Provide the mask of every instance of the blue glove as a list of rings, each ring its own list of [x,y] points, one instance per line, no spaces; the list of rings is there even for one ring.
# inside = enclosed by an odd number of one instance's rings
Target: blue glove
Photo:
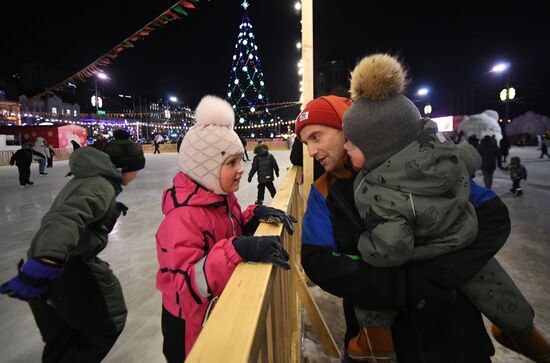
[[[51,283],[62,275],[63,271],[63,266],[45,262],[38,259],[31,258],[27,262],[23,264],[23,260],[19,261],[18,268],[19,274],[15,277],[0,286],[0,294],[5,294],[11,297],[20,299],[26,301],[38,300],[44,298],[48,292]]]
[[[293,216],[287,214],[281,210],[275,208],[264,206],[257,206],[254,210],[254,214],[257,219],[263,222],[270,223],[282,223],[289,234],[293,234],[294,231],[293,224],[297,222],[297,219]]]
[[[279,236],[241,236],[233,240],[233,245],[237,253],[244,261],[261,262],[269,262],[277,265],[287,270],[291,268],[288,262],[289,256],[286,250],[281,245]]]

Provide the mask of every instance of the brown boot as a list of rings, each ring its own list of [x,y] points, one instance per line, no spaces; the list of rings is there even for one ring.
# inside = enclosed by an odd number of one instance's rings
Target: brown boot
[[[493,325],[491,329],[493,336],[501,345],[518,353],[538,363],[550,363],[550,345],[536,328],[529,332],[524,334],[512,333],[503,333],[497,326]]]
[[[355,337],[351,339],[348,345],[348,354],[352,359],[381,363],[395,363],[396,359],[390,327],[361,327],[359,334]]]

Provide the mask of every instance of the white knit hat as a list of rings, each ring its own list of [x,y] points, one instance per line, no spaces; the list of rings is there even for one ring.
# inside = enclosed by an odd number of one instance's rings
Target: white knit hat
[[[229,103],[215,96],[206,95],[199,103],[195,112],[196,124],[189,129],[182,142],[179,153],[180,168],[187,176],[200,185],[216,194],[223,195],[229,194],[222,190],[220,182],[220,170],[224,160],[231,156],[245,153],[242,144],[233,127],[235,118],[233,109]]]

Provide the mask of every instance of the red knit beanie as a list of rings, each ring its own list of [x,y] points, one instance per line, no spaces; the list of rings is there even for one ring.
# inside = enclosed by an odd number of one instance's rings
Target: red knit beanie
[[[300,133],[303,127],[310,125],[321,125],[342,130],[342,123],[343,115],[347,109],[351,106],[352,102],[350,99],[336,96],[323,96],[318,98],[311,100],[300,113],[297,118],[296,121],[295,129],[297,137],[301,140]]]

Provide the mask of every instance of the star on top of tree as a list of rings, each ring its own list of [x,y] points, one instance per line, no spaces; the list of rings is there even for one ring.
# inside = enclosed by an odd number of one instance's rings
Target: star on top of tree
[[[249,7],[249,3],[245,0],[244,0],[242,4],[241,5],[245,10]]]

